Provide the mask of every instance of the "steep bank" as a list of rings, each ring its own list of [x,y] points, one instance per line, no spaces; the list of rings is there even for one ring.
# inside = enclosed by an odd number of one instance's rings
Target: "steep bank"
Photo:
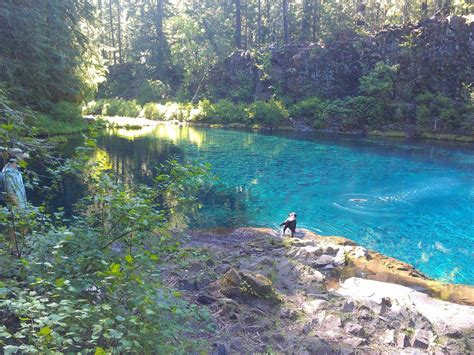
[[[264,100],[273,97],[281,98],[286,102],[303,102],[290,116],[297,119],[299,114],[317,128],[333,131],[348,131],[369,132],[375,130],[384,132],[399,131],[412,136],[434,136],[444,134],[472,135],[474,131],[474,119],[472,85],[474,81],[474,27],[473,16],[462,17],[454,16],[446,17],[437,16],[421,21],[417,25],[389,26],[374,35],[350,30],[340,32],[322,42],[293,44],[280,47],[270,47],[255,53],[247,51],[236,52],[212,72],[207,83],[209,97],[226,98],[236,101]]]
[[[426,89],[453,97],[459,96],[465,84],[474,83],[474,69],[472,61],[474,54],[474,23],[472,17],[451,16],[446,18],[438,17],[426,19],[415,25],[411,24],[405,26],[391,25],[374,35],[358,33],[353,31],[340,32],[324,43],[292,44],[281,47],[271,47],[258,54],[247,52],[236,52],[220,67],[211,74],[210,83],[211,87],[218,88],[220,83],[226,87],[221,94],[240,88],[248,88],[251,99],[269,97],[277,91],[292,98],[299,99],[305,97],[316,96],[330,98],[340,98],[359,94],[359,79],[370,72],[377,62],[382,61],[400,65],[394,90],[395,97],[403,97],[409,92],[420,92]]]
[[[301,229],[295,239],[283,237],[271,229],[241,228],[235,230],[194,231],[189,233],[188,252],[195,255],[195,259],[184,265],[170,265],[163,270],[168,284],[181,289],[185,298],[210,308],[218,331],[209,335],[216,354],[265,352],[290,353],[347,353],[357,349],[361,351],[386,351],[390,352],[411,351],[447,353],[465,353],[473,350],[474,310],[474,288],[460,285],[442,285],[427,278],[406,264],[367,250],[344,238],[319,236]],[[465,305],[444,301],[427,295],[428,293]]]

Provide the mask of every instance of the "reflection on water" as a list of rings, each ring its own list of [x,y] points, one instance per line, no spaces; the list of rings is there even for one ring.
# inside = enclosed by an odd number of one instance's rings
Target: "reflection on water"
[[[181,141],[187,141],[194,144],[199,147],[202,145],[205,139],[205,132],[201,131],[189,126],[179,126],[175,124],[157,124],[155,125],[148,125],[137,129],[115,128],[107,129],[105,134],[124,138],[133,141],[133,140],[147,136],[171,141],[176,144]]]
[[[299,218],[297,225],[327,235],[343,235],[365,246],[408,262],[432,277],[463,283],[474,284],[474,271],[472,267],[474,256],[474,173],[473,146],[436,143],[420,143],[397,140],[326,136],[293,132],[263,133],[165,125],[157,125],[146,129],[125,131],[121,130],[107,131],[98,141],[97,159],[107,159],[118,177],[129,183],[137,182],[150,184],[160,164],[172,156],[181,161],[206,161],[212,164],[214,173],[221,179],[212,189],[199,193],[204,205],[198,214],[190,216],[189,224],[194,227],[226,227],[243,225],[275,227],[284,219],[289,211],[297,211]]]

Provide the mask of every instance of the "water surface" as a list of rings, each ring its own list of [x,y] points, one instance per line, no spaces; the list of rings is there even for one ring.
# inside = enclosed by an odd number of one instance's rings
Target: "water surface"
[[[474,157],[472,144],[450,144],[433,141],[415,142],[400,140],[330,136],[295,132],[275,133],[169,126],[164,125],[133,131],[110,131],[99,139],[98,154],[106,155],[116,172],[126,180],[150,183],[156,167],[169,156],[175,156],[184,161],[196,160],[210,162],[214,173],[221,179],[213,191],[202,194],[204,206],[200,213],[189,220],[190,227],[255,226],[276,227],[290,211],[298,213],[298,227],[308,229],[324,235],[343,235],[366,247],[410,263],[426,274],[437,279],[459,283],[474,284]]]

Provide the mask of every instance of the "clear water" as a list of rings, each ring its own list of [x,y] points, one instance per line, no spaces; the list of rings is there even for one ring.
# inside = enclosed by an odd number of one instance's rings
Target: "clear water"
[[[432,278],[459,283],[474,284],[474,148],[472,144],[449,144],[437,142],[411,142],[402,140],[370,139],[342,136],[328,136],[291,132],[270,134],[245,131],[169,126],[159,126],[135,131],[122,130],[110,132],[99,140],[100,154],[108,155],[117,173],[127,179],[150,182],[155,166],[171,155],[185,161],[196,160],[210,162],[220,181],[212,193],[202,194],[204,206],[199,215],[190,221],[192,227],[262,226],[275,228],[292,210],[298,213],[298,228],[306,228],[323,235],[339,235],[347,237],[366,247],[410,263]]]

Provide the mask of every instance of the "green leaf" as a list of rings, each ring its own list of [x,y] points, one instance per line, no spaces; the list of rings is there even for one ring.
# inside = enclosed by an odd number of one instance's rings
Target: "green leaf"
[[[46,336],[50,335],[52,331],[50,327],[48,326],[41,328],[39,332],[37,334],[41,336]]]
[[[125,261],[126,259],[127,263],[132,264],[133,262],[133,257],[129,254],[125,256]]]
[[[109,271],[111,275],[119,275],[121,274],[120,269],[121,269],[121,265],[117,263],[112,263],[114,264],[111,264]]]
[[[95,351],[95,355],[105,355],[106,353],[105,349],[102,349],[104,348],[97,346],[99,347],[96,347]]]

